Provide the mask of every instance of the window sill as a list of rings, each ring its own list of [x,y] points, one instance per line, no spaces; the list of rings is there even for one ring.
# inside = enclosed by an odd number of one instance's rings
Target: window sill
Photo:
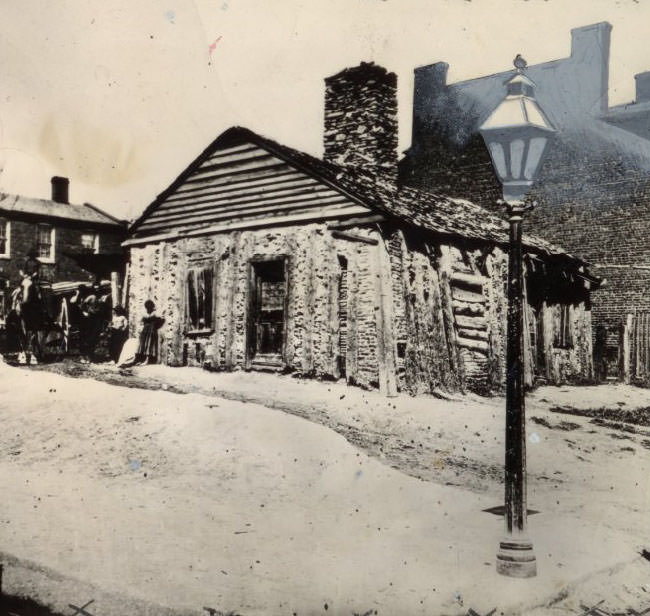
[[[212,335],[214,333],[214,329],[209,328],[211,329],[190,330],[186,331],[185,334],[190,337],[195,337]]]
[[[49,258],[37,257],[38,261],[42,264],[55,264],[55,259],[51,258]]]
[[[11,259],[11,255],[9,254],[0,254],[0,259],[4,259],[7,260]]]

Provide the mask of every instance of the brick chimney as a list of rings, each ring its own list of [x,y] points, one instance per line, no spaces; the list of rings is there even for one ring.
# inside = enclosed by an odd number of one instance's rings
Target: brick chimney
[[[397,75],[373,63],[362,63],[356,67],[346,69],[337,74],[325,79],[324,159],[328,162],[352,168],[358,168],[379,175],[386,180],[397,181],[397,97],[396,93]]]
[[[69,179],[65,177],[55,176],[51,178],[51,200],[58,203],[67,204],[69,203]]]
[[[636,93],[635,102],[639,103],[642,102],[646,102],[650,101],[650,70],[642,73],[635,75],[636,87]]]

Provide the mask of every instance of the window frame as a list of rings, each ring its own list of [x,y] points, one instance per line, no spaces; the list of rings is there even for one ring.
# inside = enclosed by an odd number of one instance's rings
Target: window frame
[[[99,254],[99,233],[90,230],[88,231],[82,231],[80,241],[82,249],[87,251],[92,254]],[[84,236],[92,236],[92,246],[89,247],[84,245]]]
[[[11,221],[5,218],[0,218],[0,225],[4,224],[5,251],[0,253],[0,258],[7,259],[11,257]]]
[[[36,249],[38,254],[37,258],[42,263],[55,263],[55,257],[56,233],[56,229],[53,225],[46,223],[38,223],[37,228]],[[50,253],[48,257],[40,256],[41,238],[40,231],[46,228],[50,230]]]
[[[214,333],[217,313],[217,283],[218,265],[213,259],[205,258],[190,260],[186,269],[183,282],[184,286],[184,329],[186,335],[191,336],[209,335]],[[209,313],[210,321],[205,327],[198,327],[198,323],[192,323],[190,312],[190,295],[189,284],[190,276],[194,274],[196,282],[196,274],[202,271],[209,271],[211,274],[211,289],[205,295],[210,297],[211,304]],[[197,306],[197,319],[198,317],[198,310],[199,306]]]

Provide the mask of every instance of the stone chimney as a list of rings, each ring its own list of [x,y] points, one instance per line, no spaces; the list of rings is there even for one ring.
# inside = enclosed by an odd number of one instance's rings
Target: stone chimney
[[[51,178],[51,200],[58,203],[67,204],[69,203],[69,178],[64,177],[55,176]]]
[[[337,74],[325,79],[324,159],[328,162],[347,167],[368,171],[394,183],[397,178],[397,83],[396,75],[373,63],[362,63],[356,67],[346,69]]]
[[[650,101],[650,70],[642,73],[635,75],[636,87],[636,93],[635,102],[637,103],[646,102]]]

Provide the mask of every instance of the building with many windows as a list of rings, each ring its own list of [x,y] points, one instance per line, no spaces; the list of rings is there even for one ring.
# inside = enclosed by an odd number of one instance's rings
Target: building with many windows
[[[40,279],[50,283],[90,281],[93,275],[83,268],[78,264],[85,254],[113,255],[122,254],[121,243],[125,237],[126,223],[115,218],[91,204],[76,205],[69,202],[68,178],[52,177],[52,199],[40,199],[4,193],[0,193],[0,290],[6,295],[5,290],[14,286],[19,280],[20,272],[38,268]]]

